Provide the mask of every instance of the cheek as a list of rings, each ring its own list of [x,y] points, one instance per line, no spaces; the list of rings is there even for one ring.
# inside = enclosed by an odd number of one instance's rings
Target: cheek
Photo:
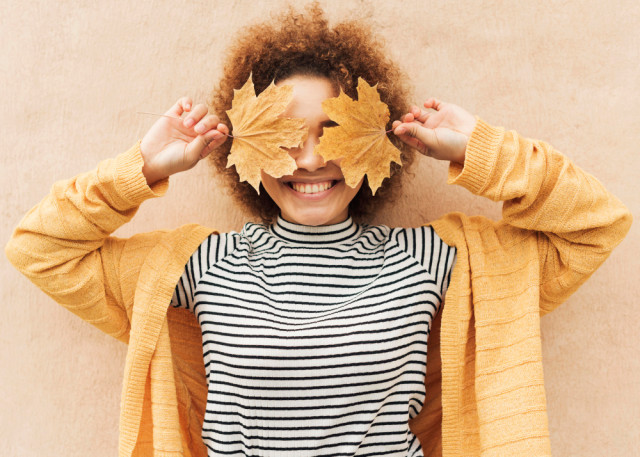
[[[351,202],[355,197],[357,195],[363,184],[364,178],[360,180],[360,182],[356,185],[355,189],[348,186],[347,187],[345,182],[345,186],[348,191],[349,195],[349,201]]]
[[[277,198],[277,194],[279,190],[279,182],[274,178],[261,171],[261,180],[263,188],[264,188],[269,196],[273,199]]]

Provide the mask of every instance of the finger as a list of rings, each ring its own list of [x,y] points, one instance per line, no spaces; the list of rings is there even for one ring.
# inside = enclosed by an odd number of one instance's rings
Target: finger
[[[229,129],[227,125],[223,123],[219,123],[216,127],[217,131],[221,132],[226,138],[229,134]]]
[[[438,144],[437,138],[433,130],[424,127],[419,124],[414,122],[409,124],[402,124],[395,129],[394,133],[401,135],[407,135],[412,138],[419,140],[420,143],[424,144],[427,149],[437,148]]]
[[[221,130],[214,129],[209,132],[205,135],[207,142],[208,141],[209,134],[211,139],[209,145],[212,149],[219,146],[227,140],[228,136],[226,133],[219,131]]]
[[[405,143],[413,148],[417,149],[421,151],[426,150],[426,146],[416,138],[413,137],[407,133],[407,128],[400,122],[396,121],[394,124],[393,131],[395,135],[399,138]]]
[[[194,106],[190,113],[185,117],[183,121],[183,125],[187,128],[191,128],[203,118],[208,112],[208,108],[203,104],[199,104]]]
[[[435,98],[430,98],[424,103],[424,107],[428,109],[434,109],[438,111],[443,107],[444,103],[441,101]]]
[[[438,145],[436,136],[434,130],[424,127],[416,123],[407,124],[407,134],[412,137],[417,139],[423,143],[429,148],[437,147]]]
[[[412,113],[406,113],[402,118],[402,122],[405,123],[410,123],[414,121],[414,117]]]
[[[417,150],[423,154],[428,155],[428,150],[425,144],[421,142],[417,139],[410,136],[406,134],[397,135],[404,143],[413,148]]]
[[[194,128],[195,132],[199,134],[203,134],[210,130],[215,128],[219,124],[219,120],[217,116],[212,114],[208,114],[197,123]]]
[[[191,109],[192,102],[191,98],[187,96],[182,96],[165,114],[170,116],[181,117],[182,113]]]
[[[199,160],[204,149],[208,146],[211,141],[211,137],[207,139],[204,135],[199,135],[186,145],[184,153],[185,155],[184,159],[187,164],[195,164]]]
[[[188,161],[193,162],[205,158],[211,151],[219,146],[226,141],[228,137],[217,129],[213,129],[202,135],[198,135],[192,142],[188,144],[185,150],[186,158]]]
[[[427,121],[427,119],[436,111],[430,110],[426,110],[428,111],[421,111],[421,113],[420,115],[416,117],[416,120],[423,124]]]
[[[200,158],[203,159],[207,157],[211,152],[222,144],[227,140],[228,136],[218,130],[212,130],[205,135],[205,142],[211,139],[207,146],[204,148],[200,154]]]

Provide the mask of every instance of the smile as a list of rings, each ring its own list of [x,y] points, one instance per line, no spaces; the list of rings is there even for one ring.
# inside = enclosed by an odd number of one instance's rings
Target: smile
[[[295,191],[299,193],[310,194],[316,194],[327,190],[332,188],[338,181],[333,180],[331,181],[327,181],[314,183],[310,183],[288,182],[287,185]]]

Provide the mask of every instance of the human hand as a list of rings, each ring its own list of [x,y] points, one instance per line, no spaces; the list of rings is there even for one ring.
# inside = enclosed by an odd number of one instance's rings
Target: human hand
[[[176,173],[193,168],[199,161],[204,158],[215,148],[221,145],[227,138],[230,129],[224,124],[220,123],[218,117],[208,113],[207,107],[203,104],[199,104],[192,108],[192,100],[188,97],[182,97],[159,119],[153,125],[143,138],[140,147],[144,163],[142,171],[149,185]],[[184,118],[180,118],[184,112],[188,113]]]
[[[422,111],[417,106],[413,106],[408,113],[403,116],[401,121],[397,120],[393,122],[394,133],[404,142],[421,153],[439,160],[446,160],[464,164],[466,145],[475,127],[476,121],[475,117],[459,106],[430,98],[423,104],[427,111]]]

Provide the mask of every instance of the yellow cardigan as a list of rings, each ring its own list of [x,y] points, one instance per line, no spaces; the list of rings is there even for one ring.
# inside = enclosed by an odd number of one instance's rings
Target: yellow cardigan
[[[452,164],[448,181],[496,201],[504,201],[502,222],[452,213],[431,224],[446,243],[457,248],[457,259],[443,309],[434,323],[430,340],[425,404],[420,414],[409,425],[420,438],[426,456],[550,456],[540,337],[540,316],[554,309],[583,283],[626,235],[631,223],[631,213],[593,177],[584,172],[544,142],[529,140],[479,121],[468,143],[464,168]],[[170,231],[156,231],[121,240],[109,235],[132,218],[143,200],[165,194],[169,181],[160,182],[149,188],[141,171],[142,163],[138,144],[126,153],[100,163],[98,169],[55,184],[50,194],[23,218],[6,248],[6,255],[17,268],[58,303],[110,335],[128,344],[121,403],[119,456],[207,456],[200,436],[207,392],[198,322],[190,312],[168,307],[175,286],[190,255],[213,230],[192,224]]]

